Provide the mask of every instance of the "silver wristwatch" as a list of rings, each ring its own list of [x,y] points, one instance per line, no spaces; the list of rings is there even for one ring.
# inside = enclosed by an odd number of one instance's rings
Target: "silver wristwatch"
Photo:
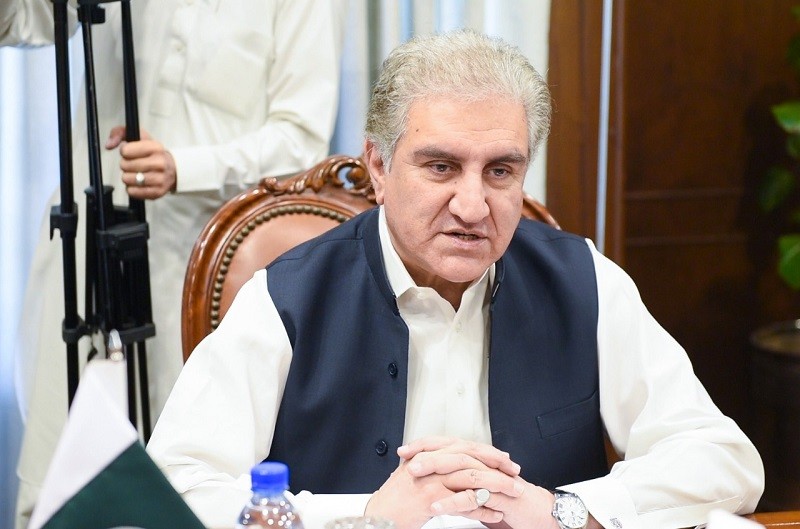
[[[552,515],[561,529],[584,529],[588,526],[589,515],[588,511],[583,502],[576,494],[557,490],[553,492],[555,499]]]

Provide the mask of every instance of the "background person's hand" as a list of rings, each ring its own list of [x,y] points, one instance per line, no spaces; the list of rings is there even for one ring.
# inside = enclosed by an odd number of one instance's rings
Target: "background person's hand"
[[[125,126],[119,126],[112,129],[106,143],[106,149],[113,149],[118,147],[121,155],[120,166],[122,173],[121,179],[126,186],[128,194],[133,198],[142,199],[157,199],[176,189],[177,177],[174,159],[161,143],[151,138],[147,132],[142,129],[139,141],[129,142],[124,141],[125,135]],[[144,178],[137,181],[137,173],[141,173]]]

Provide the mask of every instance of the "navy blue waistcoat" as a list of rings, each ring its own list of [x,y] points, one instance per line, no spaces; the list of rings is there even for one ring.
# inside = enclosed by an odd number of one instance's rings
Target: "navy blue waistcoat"
[[[291,342],[293,355],[269,457],[290,465],[292,491],[307,490],[317,493],[369,493],[378,489],[400,462],[395,450],[403,441],[407,379],[408,329],[401,318],[382,263],[377,207],[286,253],[268,266],[268,287]],[[497,267],[491,302],[491,331],[488,396],[492,443],[506,452],[522,467],[522,477],[546,489],[607,474],[598,391],[597,346],[597,290],[592,257],[584,240],[539,222],[523,220]]]

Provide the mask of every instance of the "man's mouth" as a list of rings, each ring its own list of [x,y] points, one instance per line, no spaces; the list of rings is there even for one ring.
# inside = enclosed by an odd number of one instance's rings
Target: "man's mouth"
[[[472,241],[480,239],[478,235],[474,234],[459,232],[449,232],[448,234],[453,237],[466,241]]]

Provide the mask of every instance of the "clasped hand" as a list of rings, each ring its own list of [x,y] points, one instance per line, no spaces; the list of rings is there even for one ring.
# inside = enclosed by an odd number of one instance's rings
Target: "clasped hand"
[[[174,160],[170,152],[159,142],[151,138],[147,132],[142,129],[140,141],[124,142],[125,126],[117,126],[112,129],[106,143],[106,149],[112,149],[119,146],[121,158],[120,165],[122,173],[121,178],[127,189],[128,194],[133,198],[140,199],[157,199],[176,189],[177,174]],[[141,173],[141,178],[137,182],[137,173]]]
[[[427,437],[398,448],[401,463],[369,501],[364,515],[383,517],[394,521],[397,529],[418,529],[435,515],[456,515],[473,519],[492,527],[557,529],[557,525],[550,514],[554,498],[549,491],[526,482],[519,475],[520,467],[510,459],[509,454],[490,445],[443,437]],[[477,500],[475,490],[484,488],[491,492],[489,499],[482,507]]]

